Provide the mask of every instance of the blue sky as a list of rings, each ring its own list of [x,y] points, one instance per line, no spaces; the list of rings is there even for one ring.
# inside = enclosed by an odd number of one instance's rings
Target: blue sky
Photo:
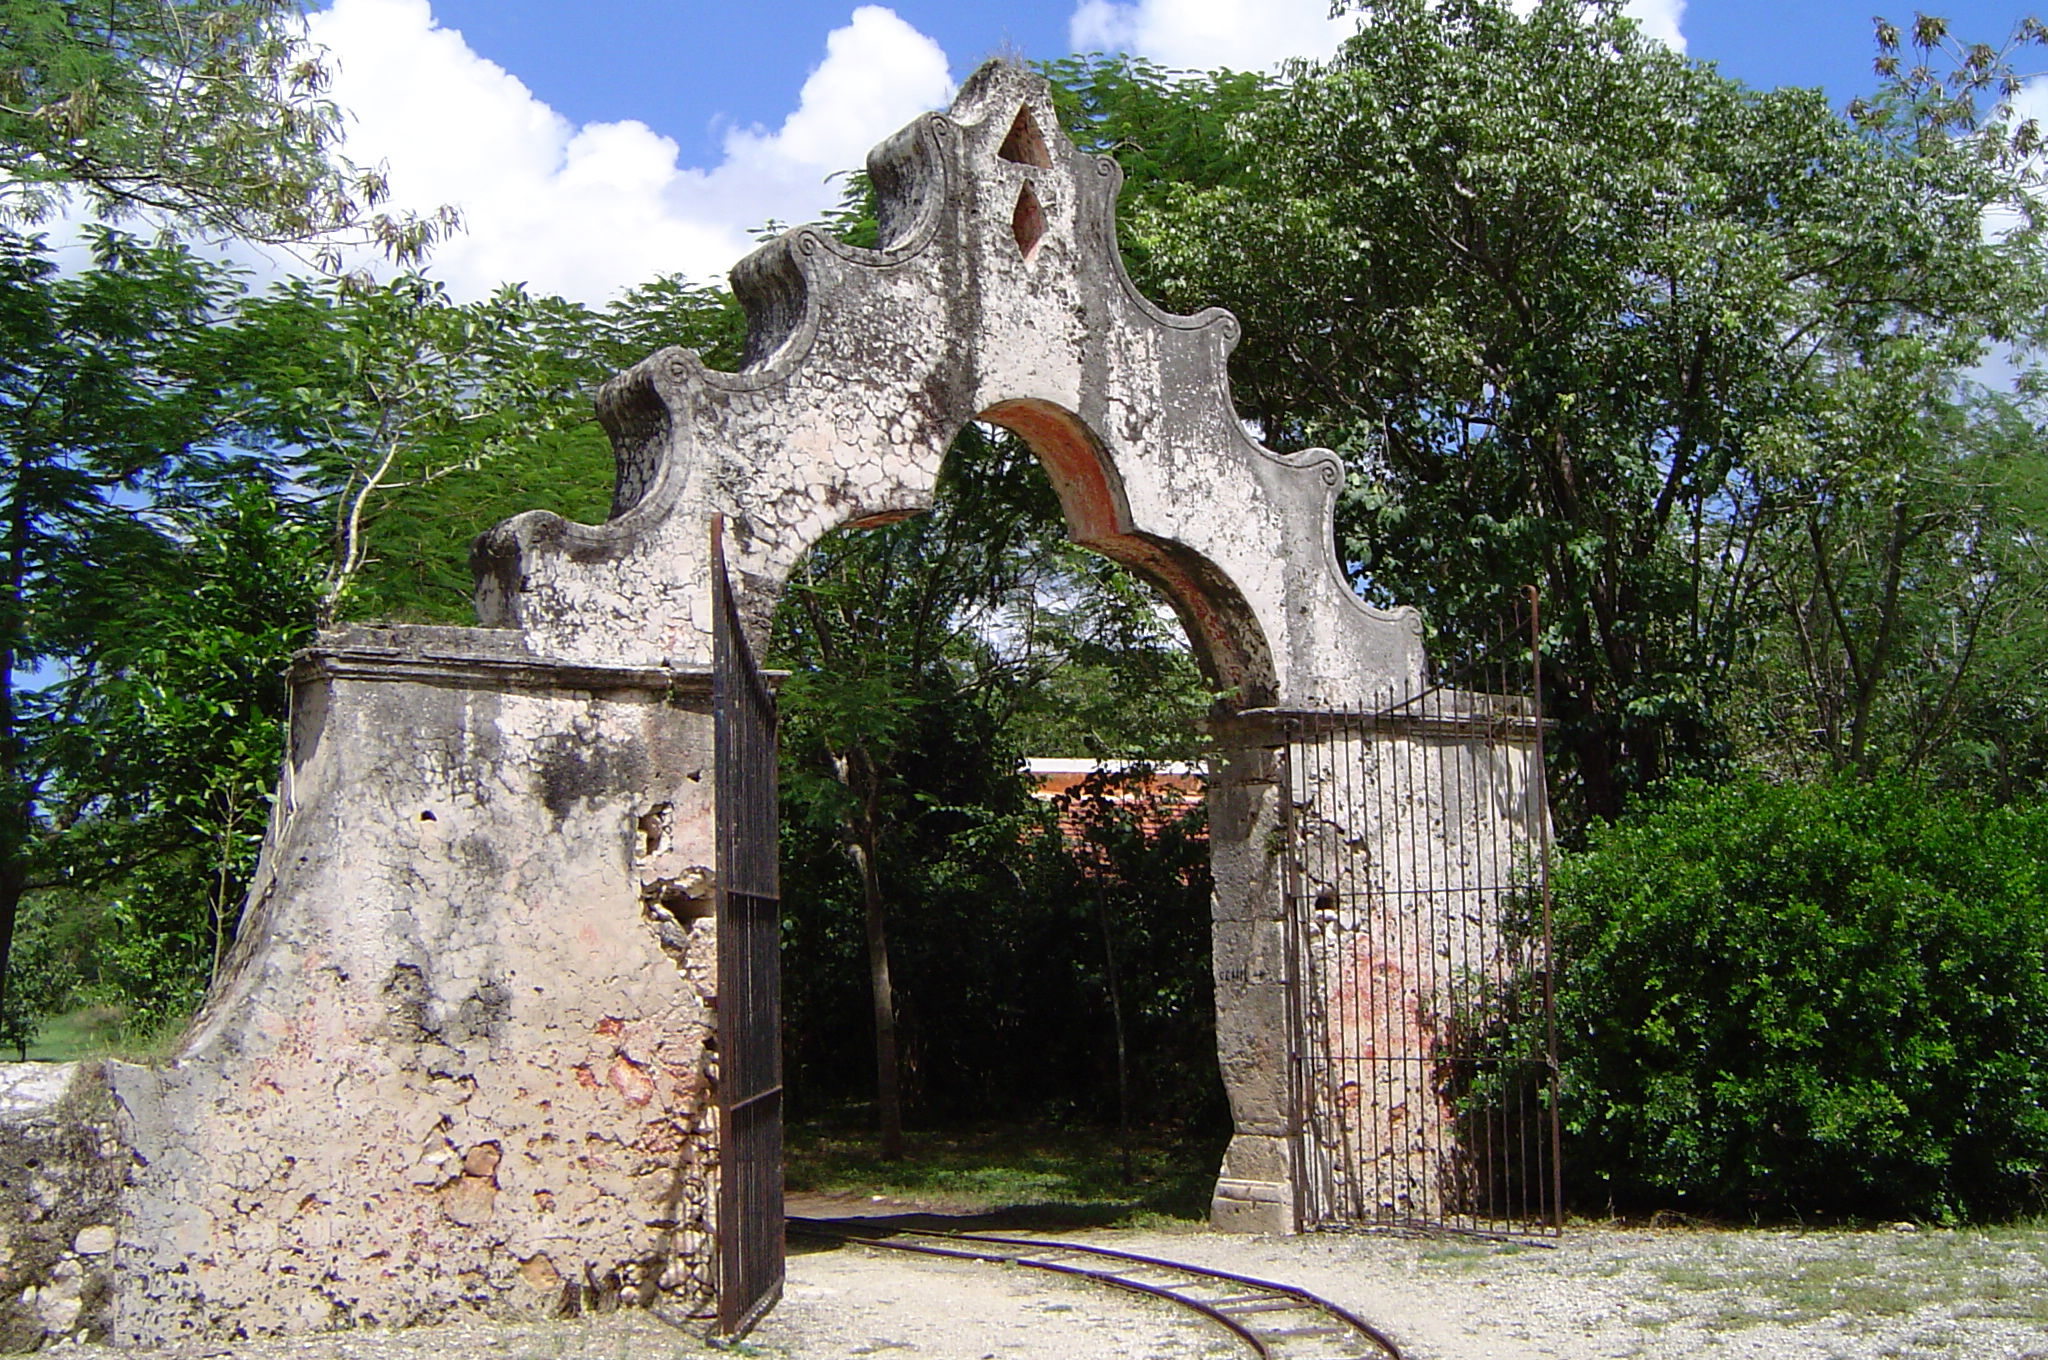
[[[641,0],[329,0],[309,21],[341,67],[335,96],[356,115],[348,147],[357,160],[387,163],[399,202],[422,207],[452,201],[465,210],[469,231],[438,254],[433,268],[460,294],[474,296],[509,278],[594,303],[660,270],[715,277],[751,245],[749,230],[768,217],[791,223],[814,216],[834,199],[829,173],[858,164],[868,146],[925,108],[943,106],[957,80],[998,51],[1043,59],[1081,48],[1123,48],[1177,67],[1262,66],[1288,56],[1325,56],[1351,25],[1328,19],[1326,0],[901,0],[887,5],[838,0],[780,0],[772,5]],[[1909,24],[1913,11],[1869,0],[1630,0],[1649,32],[1753,85],[1822,85],[1839,102],[1872,86],[1872,12]],[[2024,8],[1970,0],[1939,7],[1960,35],[2001,42]]]
[[[437,0],[434,13],[444,24],[461,30],[475,51],[520,75],[538,96],[575,121],[639,118],[677,138],[695,157],[716,156],[718,133],[731,122],[771,124],[787,113],[829,30],[845,23],[853,6],[845,0],[784,0],[772,8],[736,3],[649,4],[641,0]],[[1871,79],[1871,16],[1881,13],[1901,24],[1914,10],[1879,0],[1689,0],[1677,19],[1690,53],[1755,86],[1819,85],[1844,98],[1866,87]],[[998,51],[1019,50],[1033,59],[1068,53],[1072,3],[910,0],[889,7],[940,45],[954,61],[956,75]],[[1959,31],[1996,42],[2026,10],[1998,3],[1947,4],[1923,0],[1924,7],[1949,17]],[[649,52],[677,55],[680,79],[664,79],[650,67]]]

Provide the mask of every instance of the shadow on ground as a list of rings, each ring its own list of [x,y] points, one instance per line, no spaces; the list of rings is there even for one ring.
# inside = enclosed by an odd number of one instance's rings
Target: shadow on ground
[[[888,1237],[903,1233],[1058,1233],[1129,1225],[1129,1204],[1019,1204],[973,1210],[947,1211],[920,1209],[900,1212],[891,1206],[852,1205],[833,1213],[818,1212],[817,1196],[806,1196],[805,1213],[791,1213],[787,1241],[789,1254],[798,1255],[836,1250],[848,1243],[832,1234],[844,1231],[871,1237]],[[1192,1231],[1200,1225],[1190,1222],[1185,1227]],[[804,1231],[814,1225],[816,1234]]]

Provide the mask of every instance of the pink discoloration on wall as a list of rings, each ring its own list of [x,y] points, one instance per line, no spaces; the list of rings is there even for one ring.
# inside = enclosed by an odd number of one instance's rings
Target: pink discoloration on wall
[[[614,1057],[609,1073],[609,1082],[630,1105],[645,1106],[654,1096],[656,1088],[654,1080],[637,1064],[622,1053]]]
[[[707,830],[709,714],[674,700],[674,681],[622,679],[606,696],[543,685],[485,695],[431,682],[449,667],[519,669],[503,640],[454,630],[429,636],[478,650],[473,660],[369,647],[335,656],[341,678],[304,674],[287,803],[298,810],[273,830],[243,946],[173,1067],[124,1071],[115,1081],[142,1164],[124,1209],[117,1334],[132,1340],[423,1320],[457,1308],[548,1315],[592,1278],[631,1298],[697,1308],[709,1300],[711,1123],[704,1098],[715,938],[707,920],[664,942],[646,920],[631,830],[656,800],[682,809],[677,826]],[[461,753],[481,747],[499,753],[488,771]]]

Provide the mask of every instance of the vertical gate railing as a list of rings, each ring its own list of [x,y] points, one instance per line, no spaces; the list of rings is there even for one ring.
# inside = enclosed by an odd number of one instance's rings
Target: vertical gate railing
[[[1353,710],[1283,713],[1289,968],[1292,988],[1301,1222],[1306,1226],[1376,1225],[1548,1236],[1561,1228],[1554,1023],[1550,990],[1549,839],[1534,591],[1502,625],[1500,639],[1456,668],[1451,679]]]
[[[779,1300],[784,1274],[779,853],[776,706],[772,692],[751,654],[728,580],[721,519],[713,521],[715,777],[716,792],[719,1096],[718,1331],[729,1338],[743,1335]]]

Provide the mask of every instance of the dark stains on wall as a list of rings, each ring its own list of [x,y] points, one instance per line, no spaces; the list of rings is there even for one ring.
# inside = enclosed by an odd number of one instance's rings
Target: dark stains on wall
[[[647,778],[645,753],[637,747],[621,743],[587,739],[571,732],[545,736],[535,743],[535,755],[542,801],[558,824],[565,820],[579,802],[600,800],[619,791],[641,788]]]

